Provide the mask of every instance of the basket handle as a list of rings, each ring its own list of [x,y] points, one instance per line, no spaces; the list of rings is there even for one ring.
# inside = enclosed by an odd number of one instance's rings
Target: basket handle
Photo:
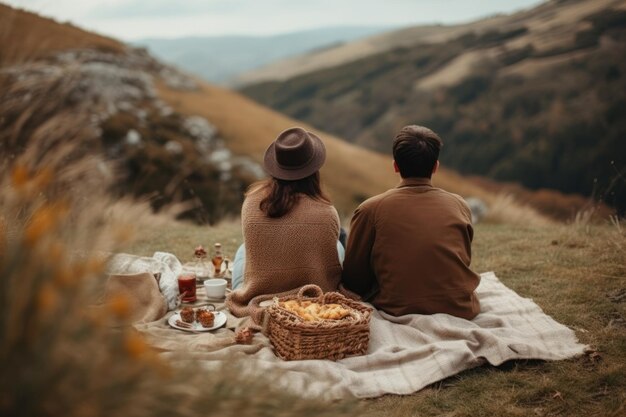
[[[309,284],[304,286],[298,291],[297,298],[301,299],[306,296],[305,295],[306,292],[313,293],[312,297],[316,297],[317,298],[322,297],[323,293],[322,289],[318,286],[313,284]]]
[[[335,292],[328,292],[324,294],[322,298],[322,303],[325,304],[329,304],[329,300],[328,300],[332,295],[333,297],[342,296],[339,298],[345,298],[341,293]]]

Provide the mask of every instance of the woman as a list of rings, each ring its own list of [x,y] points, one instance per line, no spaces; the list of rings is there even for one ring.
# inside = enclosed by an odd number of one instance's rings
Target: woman
[[[242,225],[245,245],[240,247],[234,259],[233,292],[227,297],[227,305],[232,314],[239,317],[250,315],[257,321],[256,310],[248,304],[256,297],[270,299],[272,295],[294,290],[306,284],[317,284],[324,292],[337,290],[341,275],[341,263],[343,259],[343,249],[338,242],[340,226],[337,212],[321,189],[319,171],[325,160],[325,147],[317,136],[300,128],[291,128],[281,133],[265,152],[264,165],[271,178],[265,182],[252,186],[245,199],[242,209]]]

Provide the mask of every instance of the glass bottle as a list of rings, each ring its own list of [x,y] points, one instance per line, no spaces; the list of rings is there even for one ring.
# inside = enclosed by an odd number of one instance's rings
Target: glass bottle
[[[195,265],[195,272],[199,281],[202,281],[209,278],[209,267],[207,263],[207,254],[206,250],[201,246],[203,245],[199,245],[194,249]]]
[[[223,254],[222,253],[221,244],[219,243],[215,243],[214,255],[212,259],[212,263],[214,267],[215,271],[214,277],[220,277],[222,276],[221,269],[224,258]]]

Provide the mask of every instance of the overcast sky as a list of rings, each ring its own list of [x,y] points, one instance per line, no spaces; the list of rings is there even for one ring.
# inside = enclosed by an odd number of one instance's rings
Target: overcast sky
[[[81,27],[126,40],[135,40],[148,37],[161,37],[168,38],[199,35],[221,35],[232,34],[265,35],[334,26],[400,26],[429,23],[453,23],[462,22],[497,13],[507,13],[538,4],[541,0],[0,0],[5,3],[28,9],[61,21],[70,21]]]

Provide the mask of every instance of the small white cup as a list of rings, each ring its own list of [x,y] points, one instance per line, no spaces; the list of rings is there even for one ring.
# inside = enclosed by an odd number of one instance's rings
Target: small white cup
[[[207,297],[214,299],[220,299],[225,297],[227,282],[225,279],[210,279],[204,281],[204,285]]]

